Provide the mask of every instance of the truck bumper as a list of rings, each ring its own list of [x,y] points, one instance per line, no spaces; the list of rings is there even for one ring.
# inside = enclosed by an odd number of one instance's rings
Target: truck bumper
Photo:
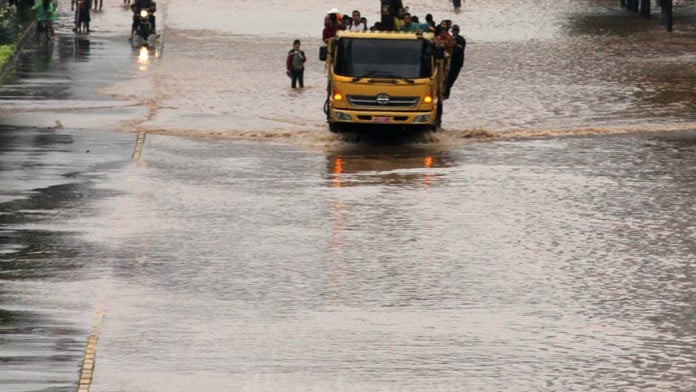
[[[331,108],[329,121],[335,123],[343,123],[389,125],[431,125],[436,121],[437,111],[435,108],[431,111],[403,112],[405,111],[377,111],[361,110],[339,109]]]

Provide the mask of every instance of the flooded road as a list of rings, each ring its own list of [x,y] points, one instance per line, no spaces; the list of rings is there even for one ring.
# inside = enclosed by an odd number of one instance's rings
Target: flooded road
[[[73,39],[65,4],[55,45],[29,45],[0,91],[0,383],[6,391],[74,391],[80,382],[94,391],[561,391],[691,391],[696,389],[696,279],[696,72],[696,2],[682,1],[673,35],[665,32],[658,19],[646,21],[618,9],[614,1],[564,2],[542,0],[525,10],[517,0],[498,5],[469,0],[457,15],[448,3],[410,2],[411,13],[453,19],[468,40],[466,66],[448,101],[441,132],[400,139],[340,137],[327,131],[321,108],[324,99],[323,66],[317,59],[322,14],[336,3],[271,1],[261,10],[255,2],[212,0],[185,2],[159,2],[160,43],[144,51],[127,43],[128,11],[116,2],[93,16],[93,34]],[[309,58],[304,90],[291,90],[282,63],[294,38],[300,38]],[[353,1],[371,22],[377,19],[373,1]],[[97,359],[86,383],[80,381],[90,353]]]

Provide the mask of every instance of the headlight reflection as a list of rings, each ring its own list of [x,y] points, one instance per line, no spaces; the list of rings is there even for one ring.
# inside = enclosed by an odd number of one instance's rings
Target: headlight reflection
[[[138,59],[139,69],[142,71],[146,70],[149,64],[150,60],[150,55],[148,47],[144,46],[142,46],[139,50]]]

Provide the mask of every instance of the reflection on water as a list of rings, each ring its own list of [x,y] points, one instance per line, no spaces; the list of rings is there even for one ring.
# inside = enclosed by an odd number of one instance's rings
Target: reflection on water
[[[88,61],[90,54],[90,40],[76,35],[74,38],[73,52],[73,56],[79,61]]]
[[[408,186],[428,186],[435,176],[441,175],[437,169],[445,168],[454,164],[445,151],[406,146],[398,147],[389,147],[385,146],[377,147],[363,144],[352,146],[336,151],[331,151],[327,157],[327,162],[332,186],[340,187],[347,186],[363,186],[371,183],[378,184]]]
[[[4,101],[0,108],[0,115],[4,114],[1,109],[18,107],[23,110],[40,112],[50,108],[56,103],[36,105],[35,100],[50,101],[55,100],[76,101],[92,99],[104,100],[109,98],[99,93],[99,89],[112,84],[116,80],[123,78],[125,73],[131,70],[125,66],[132,60],[129,56],[130,46],[126,44],[117,46],[105,43],[109,38],[94,36],[86,37],[59,34],[56,38],[55,44],[51,46],[41,45],[34,45],[33,41],[29,40],[19,55],[16,69],[8,74],[8,79],[0,88],[0,98]]]
[[[154,39],[153,38],[152,42],[141,44],[134,44],[133,49],[135,56],[137,60],[138,67],[140,71],[146,71],[151,62],[157,59],[161,56],[162,42]]]
[[[149,136],[142,163],[129,177],[127,194],[104,206],[104,222],[118,221],[117,229],[93,221],[88,237],[108,247],[116,282],[109,293],[94,388],[113,392],[146,384],[149,391],[182,391],[194,384],[200,390],[271,390],[283,386],[291,390],[419,391],[432,389],[500,391],[514,385],[516,390],[688,390],[693,387],[693,307],[688,294],[694,290],[693,270],[696,233],[692,202],[696,188],[694,131],[665,134],[633,134],[476,143],[451,147],[430,144],[392,146],[348,145],[320,154],[284,145],[206,141]]]
[[[138,59],[139,69],[142,71],[146,70],[150,60],[149,48],[146,46],[141,46],[138,51]]]
[[[49,129],[0,127],[0,250],[0,378],[1,390],[10,392],[74,390],[78,366],[81,360],[91,315],[93,292],[89,281],[103,274],[101,248],[80,239],[83,228],[78,225],[68,227],[67,222],[79,216],[85,217],[94,214],[89,205],[98,199],[112,197],[117,194],[107,189],[96,189],[95,184],[105,173],[120,166],[118,156],[128,149],[128,142],[112,143],[117,136],[94,132],[89,135],[78,135]]]
[[[694,353],[691,293],[694,289],[696,154],[694,131],[684,132],[557,138],[448,146],[433,143],[386,146],[347,144],[323,153],[280,144],[226,143],[149,135],[141,160],[122,175],[99,182],[110,191],[96,192],[88,182],[41,190],[35,200],[4,203],[4,225],[45,224],[47,236],[15,234],[37,230],[11,228],[5,236],[16,247],[3,249],[3,277],[12,291],[3,298],[10,325],[57,325],[72,331],[64,334],[47,327],[24,336],[11,326],[3,351],[35,344],[46,353],[28,360],[10,352],[10,362],[27,361],[65,386],[81,335],[88,334],[96,289],[106,298],[104,323],[98,346],[94,390],[106,392],[127,390],[170,391],[271,390],[286,387],[290,390],[418,391],[441,390],[563,390],[667,390],[692,390]],[[81,139],[40,136],[26,140],[41,150],[63,149]],[[70,353],[56,369],[49,359],[67,343]],[[48,301],[67,313],[42,310],[27,312]],[[47,210],[54,200],[65,200],[35,221],[30,211]],[[5,153],[2,168],[18,166]],[[23,367],[12,365],[9,374],[19,378]],[[22,384],[10,380],[11,391],[24,391]],[[72,294],[52,299],[46,291]],[[37,391],[51,382],[38,377]],[[29,274],[21,278],[13,272],[19,268]]]

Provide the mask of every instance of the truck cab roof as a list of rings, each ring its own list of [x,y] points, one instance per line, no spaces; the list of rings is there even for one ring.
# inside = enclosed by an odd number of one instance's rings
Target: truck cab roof
[[[336,35],[336,38],[359,38],[382,39],[398,39],[402,40],[407,39],[412,39],[414,40],[419,39],[434,40],[434,34],[429,32],[418,33],[416,32],[407,32],[385,31],[351,31],[339,30]]]

